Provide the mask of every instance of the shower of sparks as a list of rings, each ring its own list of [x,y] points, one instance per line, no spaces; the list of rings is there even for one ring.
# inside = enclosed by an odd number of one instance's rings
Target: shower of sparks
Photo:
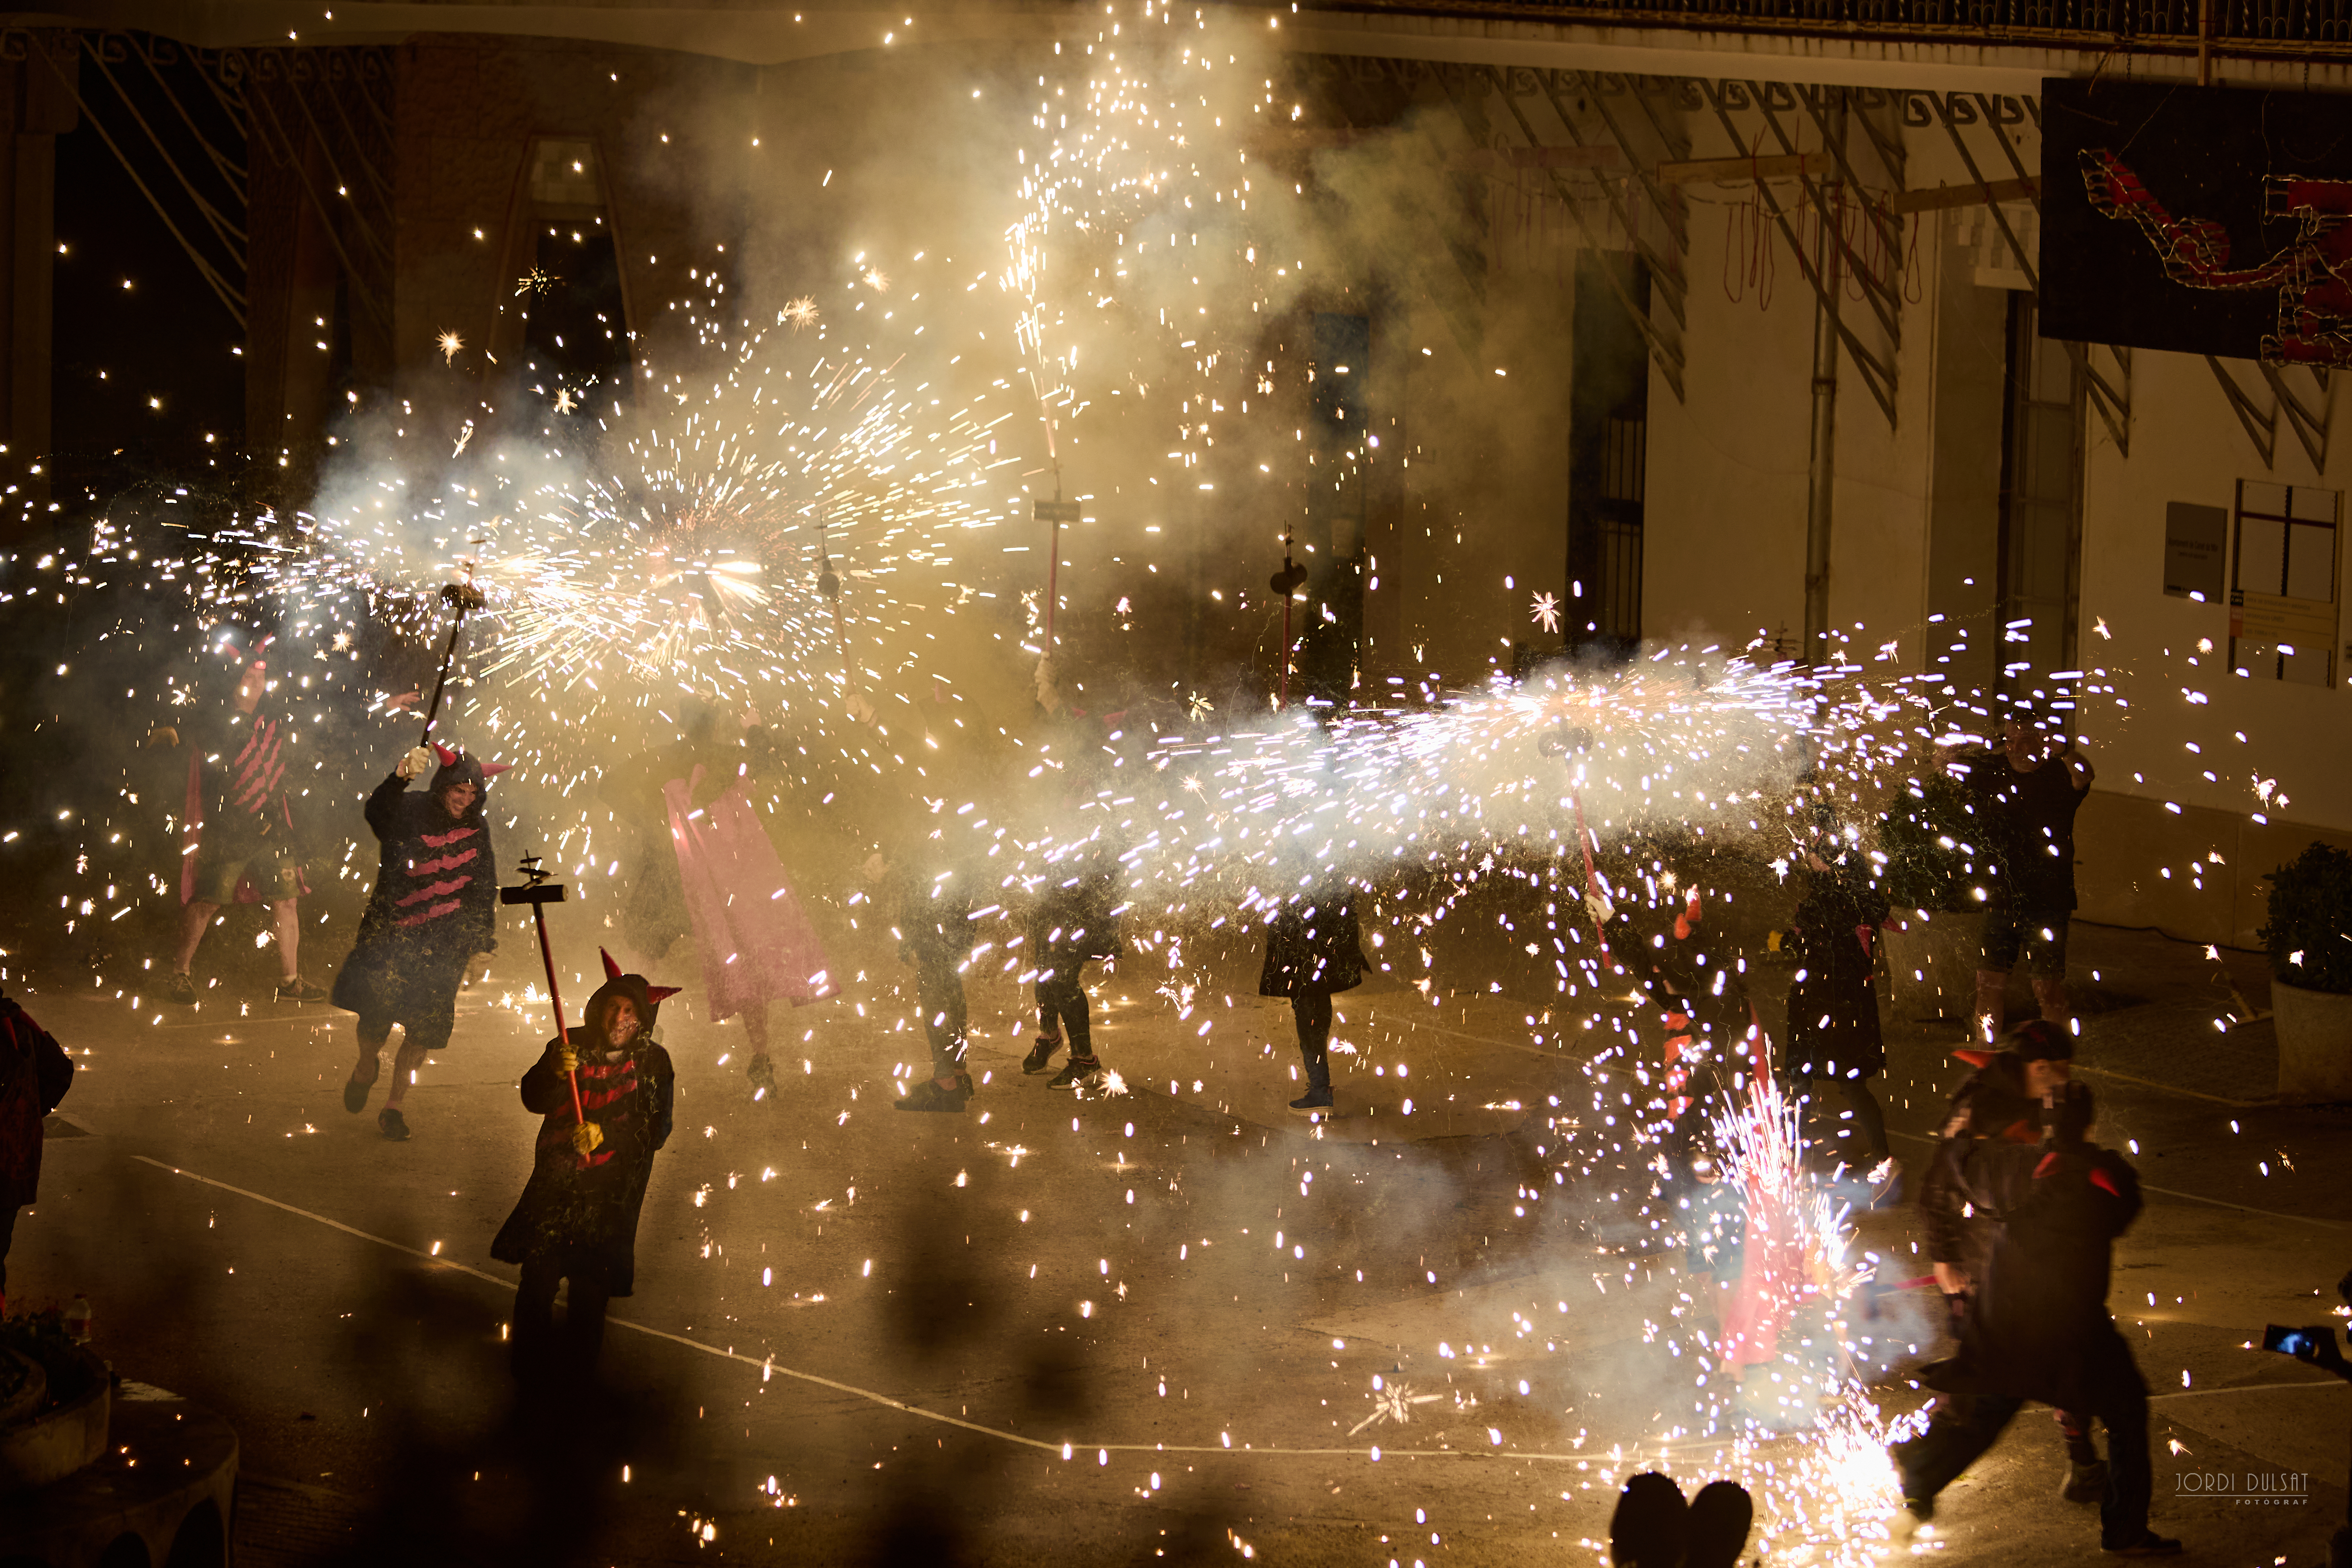
[[[1349,1437],[1360,1434],[1366,1427],[1386,1420],[1402,1426],[1410,1421],[1412,1406],[1436,1401],[1445,1397],[1439,1394],[1416,1394],[1410,1385],[1393,1378],[1376,1375],[1373,1381],[1374,1407],[1371,1413],[1349,1431]]]
[[[1270,315],[1303,297],[1302,263],[1271,247],[1302,223],[1295,188],[1251,142],[1290,117],[1252,56],[1122,36],[1114,16],[1045,68],[992,314],[908,258],[893,324],[854,344],[833,333],[812,291],[746,331],[716,279],[682,305],[708,371],[634,367],[644,393],[584,456],[481,414],[401,431],[400,461],[337,476],[310,512],[165,524],[127,501],[75,555],[7,560],[0,602],[116,591],[192,610],[173,674],[142,695],[163,718],[205,704],[178,672],[269,618],[287,623],[288,707],[415,735],[415,669],[377,655],[386,638],[435,648],[449,622],[437,597],[470,543],[484,608],[465,622],[451,731],[521,769],[499,787],[528,799],[553,862],[591,888],[612,873],[610,812],[596,806],[607,758],[682,728],[682,698],[732,716],[754,709],[800,747],[793,785],[839,770],[865,789],[921,797],[981,900],[973,974],[1033,978],[1011,940],[1040,892],[1087,870],[1115,884],[1133,959],[1167,976],[1149,990],[1188,1029],[1233,1030],[1185,935],[1267,923],[1289,902],[1352,897],[1374,967],[1407,986],[1396,1011],[1504,989],[1499,978],[1440,971],[1439,924],[1507,901],[1526,1048],[1553,1053],[1575,1092],[1526,1101],[1557,1186],[1634,1173],[1608,1222],[1646,1238],[1684,1229],[1660,1176],[1688,1083],[1663,1065],[1671,1001],[1627,932],[1661,938],[1694,891],[1714,899],[1716,858],[1789,871],[1817,806],[1863,823],[1934,775],[1933,747],[1998,728],[1991,700],[1936,674],[1874,676],[1850,650],[1900,646],[1839,637],[1830,664],[1807,672],[1759,652],[1652,645],[1629,663],[1448,691],[1438,675],[1337,714],[1265,713],[1263,695],[1162,687],[1161,725],[1025,752],[1032,795],[941,766],[919,713],[954,713],[965,672],[935,640],[957,607],[986,601],[1003,650],[1045,653],[1044,587],[975,569],[972,534],[1031,516],[1023,486],[1119,392],[1168,428],[1159,477],[1190,490],[1233,483],[1252,421],[1283,423],[1307,374],[1252,357]],[[1727,1473],[1757,1492],[1760,1537],[1776,1557],[1848,1564],[1872,1552],[1895,1498],[1885,1423],[1864,1392],[1844,1309],[1873,1272],[1792,1105],[1768,1077],[1746,1076],[1745,1019],[1689,1048],[1675,1070],[1722,1069],[1732,1087],[1704,1108],[1791,1401],[1785,1440],[1728,1419]],[[68,934],[177,894],[123,843],[84,848],[60,919]],[[973,392],[937,369],[949,333],[1001,328],[1009,312],[1030,386]],[[1724,1344],[1660,1314],[1644,1341],[1694,1368],[1692,1410],[1722,1409]],[[840,320],[873,321],[893,280],[866,258],[823,284]],[[1332,1041],[1348,1074],[1423,1072],[1393,1034]],[[1349,1436],[1446,1396],[1376,1378],[1373,1408]],[[1633,1289],[1633,1248],[1611,1241],[1593,1259],[1598,1299]],[[538,1025],[550,1001],[529,982],[491,1005]],[[2069,700],[2115,691],[2105,670],[2069,678]],[[1076,1098],[1096,1103],[1130,1091],[1113,1067]],[[1588,874],[1623,918],[1594,929]],[[1556,634],[1562,601],[1536,593],[1530,619]],[[1338,470],[1359,475],[1375,453],[1350,434]],[[1118,597],[1118,613],[1152,633],[1150,600]],[[2275,779],[2247,774],[2252,797],[2284,808]],[[516,293],[542,293],[558,281],[533,268]],[[1018,1166],[1029,1147],[987,1145]],[[1175,367],[1149,383],[1130,366]]]

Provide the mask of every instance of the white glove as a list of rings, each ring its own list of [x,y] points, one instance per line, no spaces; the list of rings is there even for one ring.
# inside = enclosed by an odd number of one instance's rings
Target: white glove
[[[436,768],[436,759],[430,747],[420,744],[404,755],[395,770],[398,776],[404,780],[413,779],[422,775],[428,775]]]
[[[1613,906],[1599,881],[1595,879],[1588,887],[1584,894],[1584,904],[1597,926],[1605,927],[1613,916]]]

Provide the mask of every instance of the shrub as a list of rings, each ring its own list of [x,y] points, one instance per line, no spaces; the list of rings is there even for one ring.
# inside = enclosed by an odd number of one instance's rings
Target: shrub
[[[2291,862],[2269,873],[2268,922],[2257,933],[2270,956],[2274,978],[2302,988],[2352,995],[2352,852],[2315,841]]]

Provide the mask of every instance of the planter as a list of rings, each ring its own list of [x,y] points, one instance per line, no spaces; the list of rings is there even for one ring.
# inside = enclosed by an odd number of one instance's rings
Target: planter
[[[2352,995],[2307,989],[2273,979],[2272,992],[2279,1054],[2278,1097],[2283,1103],[2352,1102]]]
[[[110,1376],[103,1362],[84,1349],[77,1353],[88,1383],[80,1395],[37,1416],[0,1428],[0,1492],[44,1487],[86,1467],[101,1455],[106,1448],[111,1399]]]
[[[1977,912],[1897,911],[1880,934],[1892,1018],[1902,1022],[1947,1018],[1966,1023],[1975,1006],[1975,977],[1980,963],[1983,915]]]

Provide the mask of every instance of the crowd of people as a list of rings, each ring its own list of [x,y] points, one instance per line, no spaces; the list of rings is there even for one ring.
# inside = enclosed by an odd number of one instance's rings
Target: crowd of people
[[[1958,1353],[1929,1374],[1937,1402],[1919,1434],[1892,1449],[1910,1521],[1930,1519],[1937,1495],[1990,1446],[2026,1400],[2053,1406],[2069,1445],[2068,1499],[2100,1503],[2103,1547],[2130,1556],[2179,1550],[2149,1529],[2147,1390],[2105,1309],[2110,1249],[2140,1207],[2132,1167],[2095,1141],[2091,1093],[2069,1074],[2074,1030],[2063,979],[2074,890],[2072,823],[2094,771],[2041,716],[2020,708],[1997,746],[1935,759],[1965,790],[1986,839],[1986,919],[1974,1009],[1978,1039],[1916,1196]],[[1894,915],[1860,833],[1821,807],[1796,845],[1788,1007],[1776,1051],[1695,875],[1677,878],[1673,851],[1630,843],[1613,874],[1587,862],[1583,891],[1602,965],[1638,986],[1657,1014],[1660,1132],[1685,1199],[1690,1269],[1716,1280],[1720,1352],[1735,1375],[1773,1360],[1785,1308],[1770,1287],[1786,1242],[1723,1185],[1708,1129],[1742,1086],[1769,1078],[1801,1108],[1833,1084],[1845,1108],[1828,1147],[1841,1166],[1883,1174],[1882,1202],[1897,1193],[1884,1109],[1870,1085],[1886,1068],[1875,980],[1877,935]],[[677,1073],[656,1035],[665,988],[605,956],[604,983],[521,1080],[521,1104],[541,1119],[530,1181],[491,1251],[520,1270],[513,1346],[518,1376],[539,1384],[593,1363],[607,1301],[632,1290],[637,1223],[652,1166],[674,1123]],[[690,934],[702,960],[706,1021],[742,1020],[751,1095],[775,1094],[767,1009],[836,995],[822,943],[752,803],[757,714],[738,724],[703,709],[677,745],[613,774],[605,792],[636,839],[621,931],[647,968]],[[500,767],[436,741],[410,748],[368,798],[363,816],[380,848],[376,882],[331,1000],[356,1017],[357,1059],[343,1096],[354,1114],[370,1102],[394,1026],[402,1034],[377,1125],[387,1140],[410,1136],[403,1103],[426,1058],[450,1040],[458,994],[497,949],[497,867],[487,801]],[[328,1000],[298,966],[302,869],[266,661],[257,654],[190,763],[179,941],[168,994],[194,1003],[190,965],[223,904],[266,903],[281,964],[280,1001]],[[964,978],[977,947],[974,874],[931,832],[908,832],[868,858],[864,899],[885,920],[910,977],[931,1070],[894,1103],[909,1113],[961,1113],[974,1097]],[[1034,990],[1035,1029],[1020,1067],[1063,1092],[1101,1084],[1086,974],[1123,952],[1117,846],[1097,841],[1070,859],[1028,904],[1023,978]],[[1366,979],[1358,884],[1311,870],[1264,907],[1260,995],[1289,1001],[1305,1087],[1290,1108],[1316,1117],[1337,1111],[1329,1056],[1335,998]],[[39,1122],[70,1083],[70,1062],[12,1003],[0,1003],[0,1212],[31,1200]],[[2010,1030],[2003,998],[2020,957],[2028,965],[2038,1017]]]

